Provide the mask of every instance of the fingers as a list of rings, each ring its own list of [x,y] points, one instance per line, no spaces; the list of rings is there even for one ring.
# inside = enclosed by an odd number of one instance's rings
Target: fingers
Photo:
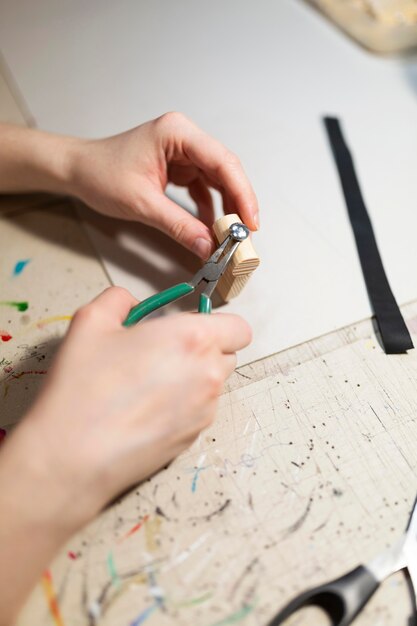
[[[209,316],[206,315],[197,317],[204,317],[203,321],[214,335],[214,337],[223,353],[234,353],[248,346],[252,339],[252,332],[248,323],[238,315],[217,313]]]
[[[152,208],[152,219],[150,223],[204,260],[208,259],[214,248],[214,241],[209,227],[198,219],[194,217],[174,202],[159,192],[155,191],[153,195],[148,195],[147,201]],[[205,210],[210,211],[209,205]],[[201,188],[199,191],[201,198]]]
[[[126,289],[119,287],[109,287],[88,304],[80,308],[75,314],[70,327],[87,326],[92,329],[96,327],[101,328],[120,328],[122,323],[127,316],[131,308],[139,303]]]
[[[223,354],[233,354],[247,346],[251,342],[252,336],[251,328],[244,319],[237,315],[229,314],[222,314],[218,313],[209,315],[201,314],[188,314],[171,315],[171,319],[176,328],[177,336],[184,337],[184,341],[194,349],[199,349],[200,346],[216,346]]]
[[[184,137],[182,143],[183,150],[192,162],[222,187],[234,205],[237,212],[246,225],[252,230],[257,230],[259,226],[258,207],[257,199],[250,183],[237,156],[230,152],[219,142],[198,128],[191,122],[186,120],[183,129]]]
[[[225,379],[227,379],[232,373],[235,370],[237,362],[237,358],[235,353],[231,354],[224,354],[222,357],[222,363],[221,363],[223,370]]]

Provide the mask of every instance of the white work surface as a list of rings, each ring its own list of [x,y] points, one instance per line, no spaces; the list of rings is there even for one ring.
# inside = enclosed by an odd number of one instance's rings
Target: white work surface
[[[262,229],[254,241],[263,263],[241,296],[227,308],[245,315],[255,329],[255,340],[241,361],[246,363],[371,315],[341,190],[320,119],[326,113],[340,115],[357,165],[358,172],[391,284],[400,304],[417,297],[415,233],[417,229],[417,65],[411,61],[379,58],[360,49],[310,8],[298,0],[227,1],[151,1],[125,0],[120,2],[45,0],[0,0],[0,39],[5,59],[39,128],[88,136],[100,136],[117,132],[171,110],[181,110],[239,154],[257,192],[261,209]],[[158,236],[159,244],[143,247],[141,229],[122,224],[110,235],[94,237],[113,282],[126,285],[140,298],[191,274],[187,262],[172,266],[175,255]],[[158,281],[149,269],[156,264]],[[105,219],[99,230],[110,230]],[[114,245],[123,241],[124,251]]]

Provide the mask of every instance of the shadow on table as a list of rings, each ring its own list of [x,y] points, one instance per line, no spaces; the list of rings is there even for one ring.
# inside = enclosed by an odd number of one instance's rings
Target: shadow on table
[[[59,243],[66,246],[80,255],[97,258],[95,247],[99,247],[100,255],[104,262],[112,267],[112,275],[120,278],[119,283],[128,281],[133,292],[136,280],[138,291],[142,285],[150,286],[148,291],[157,292],[190,278],[201,267],[201,262],[191,253],[162,233],[155,229],[140,223],[116,219],[100,215],[78,202],[76,205],[69,199],[41,194],[33,194],[29,196],[4,196],[0,198],[0,214],[5,219],[12,219],[22,228],[28,230],[38,238],[56,242],[56,229],[45,228],[45,220],[33,220],[33,211],[54,214],[60,211],[70,215],[76,220],[80,217],[87,226],[88,235],[83,229],[77,236],[62,236]],[[197,297],[193,295],[178,304],[178,308],[185,310],[193,310],[197,304]],[[31,211],[32,219],[26,220],[19,217],[18,221],[15,217]],[[135,292],[135,297],[141,299],[141,293]]]
[[[34,402],[47,376],[53,358],[61,343],[61,338],[54,337],[43,341],[37,345],[28,345],[26,350],[22,352],[20,359],[11,363],[2,361],[0,369],[0,392],[2,399],[2,409],[0,415],[0,427],[10,431],[21,419]]]

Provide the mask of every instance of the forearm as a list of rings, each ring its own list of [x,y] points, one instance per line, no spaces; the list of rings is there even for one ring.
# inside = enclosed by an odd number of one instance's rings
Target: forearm
[[[72,516],[67,500],[71,496],[66,494],[63,488],[59,494],[58,486],[52,477],[53,469],[48,470],[40,456],[36,440],[32,432],[26,432],[24,423],[1,448],[0,457],[0,482],[2,486],[0,493],[0,551],[2,563],[0,569],[0,626],[12,626],[23,603],[59,549],[77,529],[78,525]]]
[[[63,194],[71,193],[72,174],[77,152],[82,143],[81,139],[42,132],[34,129],[29,129],[0,123],[0,193],[9,193],[33,191],[42,191]]]

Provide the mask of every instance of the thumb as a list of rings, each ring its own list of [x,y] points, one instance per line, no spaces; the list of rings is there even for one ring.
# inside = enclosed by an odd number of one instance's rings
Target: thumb
[[[188,249],[202,259],[205,260],[210,256],[214,248],[214,240],[210,229],[203,223],[163,194],[159,193],[147,198],[150,206],[151,225],[157,228]]]
[[[126,289],[119,287],[113,286],[106,289],[88,304],[80,308],[75,314],[71,323],[70,331],[79,328],[85,328],[89,331],[97,328],[102,330],[104,329],[119,328],[127,316],[131,308],[135,306],[138,302]]]

